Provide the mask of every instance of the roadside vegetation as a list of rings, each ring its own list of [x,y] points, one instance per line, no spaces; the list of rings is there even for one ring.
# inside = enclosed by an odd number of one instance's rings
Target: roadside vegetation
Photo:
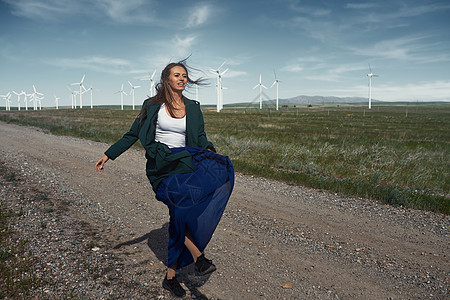
[[[204,111],[207,135],[220,153],[230,157],[237,171],[283,181],[295,185],[303,185],[346,195],[366,197],[394,205],[440,212],[450,214],[449,179],[450,161],[450,105],[444,104],[422,105],[396,105],[374,106],[369,111],[366,107],[334,104],[333,106],[303,107],[284,107],[277,111],[272,108],[263,109],[236,107],[226,107],[220,114],[208,109]],[[79,110],[64,109],[56,110],[0,112],[0,120],[30,126],[40,127],[54,134],[74,136],[109,143],[116,141],[130,126],[138,111],[95,108]]]
[[[30,289],[34,283],[35,279],[31,271],[34,263],[34,259],[31,253],[27,252],[26,247],[26,241],[18,239],[12,227],[14,223],[15,218],[19,217],[24,213],[21,211],[15,211],[9,208],[3,200],[0,203],[0,299],[18,299],[22,298],[28,294]],[[0,162],[0,186],[7,185],[17,185],[17,181],[15,173],[6,168],[2,162]],[[6,189],[1,189],[5,192]]]

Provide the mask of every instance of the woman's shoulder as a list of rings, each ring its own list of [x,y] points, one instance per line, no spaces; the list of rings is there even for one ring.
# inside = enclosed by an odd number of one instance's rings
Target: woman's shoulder
[[[143,103],[143,105],[161,105],[161,103],[157,101],[156,97],[152,97],[145,99]]]
[[[196,101],[197,100],[192,100],[184,96],[183,97],[183,98],[185,105],[196,105],[200,106],[200,102]]]

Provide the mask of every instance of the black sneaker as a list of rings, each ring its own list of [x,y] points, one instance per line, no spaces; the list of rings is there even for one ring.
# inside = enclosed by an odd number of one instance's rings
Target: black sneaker
[[[176,278],[176,277],[171,278],[173,279],[167,279],[167,277],[166,275],[162,284],[163,288],[164,288],[169,291],[175,296],[178,297],[182,297],[186,295],[186,293],[185,291]]]
[[[202,255],[198,257],[196,262],[195,263],[195,271],[197,276],[202,276],[213,272],[216,270],[216,266],[212,263],[212,260],[207,260],[203,253]]]

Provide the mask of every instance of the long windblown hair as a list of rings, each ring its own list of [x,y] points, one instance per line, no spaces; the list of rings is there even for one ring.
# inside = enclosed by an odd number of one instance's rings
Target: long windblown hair
[[[189,71],[194,69],[188,66],[186,62],[188,58],[186,58],[178,62],[174,62],[170,63],[165,67],[161,73],[161,77],[159,83],[156,84],[156,96],[155,96],[146,100],[150,101],[148,102],[165,104],[168,109],[169,113],[173,116],[174,105],[173,107],[174,98],[170,89],[169,82],[169,78],[171,69],[177,66],[184,68],[186,72],[187,77],[187,81],[186,88],[195,85],[205,85],[205,79],[201,78],[194,80],[189,77]],[[139,116],[141,123],[145,120],[147,116],[146,106],[144,105],[141,110]]]

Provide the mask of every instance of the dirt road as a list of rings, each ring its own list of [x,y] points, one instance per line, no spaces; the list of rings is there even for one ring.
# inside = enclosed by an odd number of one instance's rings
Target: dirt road
[[[181,273],[184,283],[191,289],[191,293],[217,299],[449,299],[449,216],[387,206],[364,199],[345,198],[325,192],[237,174],[235,189],[222,219],[206,251],[208,257],[213,258],[218,270],[201,283],[191,276],[189,267]],[[108,146],[102,143],[48,134],[36,129],[7,124],[0,122],[0,154],[10,167],[47,185],[62,195],[71,189],[70,212],[73,218],[82,219],[98,230],[104,241],[104,250],[125,260],[124,277],[133,274],[135,280],[158,287],[165,271],[168,215],[165,205],[157,201],[145,176],[143,151],[131,149],[114,161],[109,161],[101,173],[94,171],[94,164]]]

